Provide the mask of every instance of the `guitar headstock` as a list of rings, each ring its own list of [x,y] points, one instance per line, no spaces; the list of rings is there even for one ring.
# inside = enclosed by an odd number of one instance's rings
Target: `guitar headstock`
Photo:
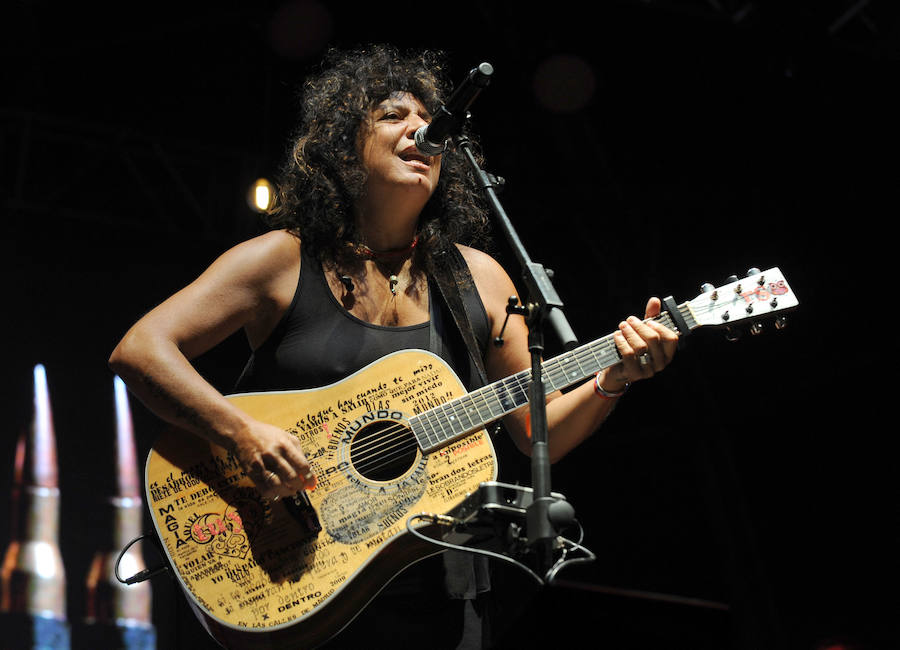
[[[717,287],[710,284],[702,285],[703,292],[696,299],[686,302],[690,312],[699,327],[706,326],[732,329],[737,325],[749,323],[751,332],[758,333],[763,320],[775,318],[775,325],[779,328],[784,325],[783,314],[799,305],[797,297],[778,268],[774,267],[767,270],[751,269],[744,278],[739,279],[732,275],[724,285]]]

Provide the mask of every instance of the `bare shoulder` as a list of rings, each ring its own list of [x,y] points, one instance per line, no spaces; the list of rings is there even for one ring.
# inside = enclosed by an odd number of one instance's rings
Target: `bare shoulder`
[[[270,293],[274,286],[287,280],[292,276],[296,278],[300,262],[300,242],[297,237],[285,231],[272,231],[237,244],[220,255],[197,280],[201,284],[225,285],[235,289],[248,289],[257,293],[266,294]]]
[[[490,255],[480,250],[457,244],[458,247],[469,267],[477,290],[485,307],[492,324],[502,323],[506,314],[505,310],[509,297],[517,293],[513,282],[504,268],[497,260]]]
[[[275,230],[247,240],[236,245],[221,255],[206,272],[210,277],[208,293],[222,301],[232,303],[234,310],[246,314],[241,321],[251,343],[255,347],[264,340],[289,306],[296,290],[300,268],[300,241],[298,237],[284,230]]]
[[[462,254],[476,282],[509,282],[509,278],[504,268],[490,255],[480,250],[457,243],[457,247]]]
[[[221,259],[225,259],[231,263],[238,264],[249,272],[260,272],[267,275],[280,270],[287,266],[291,266],[299,263],[300,239],[294,235],[284,230],[276,230],[252,238],[238,244],[224,253]]]
[[[523,318],[507,318],[507,308],[510,297],[520,295],[515,285],[502,265],[490,255],[482,251],[464,246],[458,247],[470,268],[475,284],[489,318],[492,338],[502,335],[505,342],[501,347],[489,346],[484,359],[489,379],[494,380],[504,378],[527,367],[530,363],[527,340],[527,329]]]

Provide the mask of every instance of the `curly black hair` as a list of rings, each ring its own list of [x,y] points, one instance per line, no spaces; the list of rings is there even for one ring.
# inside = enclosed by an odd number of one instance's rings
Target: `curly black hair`
[[[306,79],[301,91],[301,117],[279,179],[274,206],[267,215],[267,224],[274,228],[284,228],[299,236],[307,250],[321,260],[336,264],[349,264],[347,244],[360,241],[354,218],[353,207],[364,191],[366,175],[357,146],[359,133],[371,110],[393,93],[409,92],[433,112],[439,107],[446,96],[448,62],[444,53],[427,50],[405,54],[390,45],[373,45],[362,49],[344,51],[333,49],[326,54],[321,70]],[[420,215],[416,256],[419,262],[430,259],[429,253],[455,242],[480,247],[489,241],[488,209],[476,185],[469,165],[460,152],[449,150],[443,154],[438,186]],[[476,158],[482,160],[476,136],[464,129]]]

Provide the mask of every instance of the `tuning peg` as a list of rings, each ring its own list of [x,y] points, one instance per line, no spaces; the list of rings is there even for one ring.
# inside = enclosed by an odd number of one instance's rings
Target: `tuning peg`
[[[708,282],[701,285],[701,292],[706,294],[710,294],[710,298],[713,302],[718,299],[718,294],[714,285]]]
[[[725,330],[725,337],[727,341],[732,342],[736,342],[740,339],[742,334],[741,330],[737,328],[727,327]]]
[[[763,325],[759,322],[755,322],[750,328],[750,333],[753,335],[758,335],[762,333],[763,329]]]
[[[757,284],[761,286],[765,284],[765,276],[763,276],[761,270],[756,267],[752,267],[747,271],[746,275],[748,278],[751,277],[759,276],[757,279]]]
[[[726,284],[738,283],[733,290],[737,294],[741,294],[743,290],[742,285],[738,282],[739,280],[738,276],[732,274],[726,278]]]
[[[787,321],[785,317],[777,317],[774,322],[775,327],[777,330],[781,330],[787,327]]]

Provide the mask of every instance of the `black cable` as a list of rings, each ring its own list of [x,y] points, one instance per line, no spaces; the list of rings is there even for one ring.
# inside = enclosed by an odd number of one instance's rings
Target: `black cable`
[[[528,567],[514,558],[496,552],[449,543],[428,536],[420,532],[413,527],[414,520],[425,519],[435,524],[450,526],[464,523],[460,520],[444,515],[437,515],[430,513],[419,513],[410,516],[407,520],[406,527],[409,532],[420,539],[441,547],[451,550],[456,550],[481,555],[511,564],[529,575],[541,586],[552,583],[557,573],[566,566],[576,563],[593,561],[597,558],[590,550],[583,547],[580,543],[561,537],[559,538],[566,548],[562,556],[548,571],[543,579]],[[566,559],[569,550],[577,550],[584,553],[585,557]]]
[[[139,541],[146,538],[151,538],[155,541],[157,536],[148,534],[143,534],[129,541],[120,552],[115,562],[114,573],[115,578],[122,584],[130,585],[142,582],[150,578],[163,572],[168,571],[169,567],[164,564],[152,569],[145,569],[124,580],[119,576],[119,565],[123,557],[132,546]]]

